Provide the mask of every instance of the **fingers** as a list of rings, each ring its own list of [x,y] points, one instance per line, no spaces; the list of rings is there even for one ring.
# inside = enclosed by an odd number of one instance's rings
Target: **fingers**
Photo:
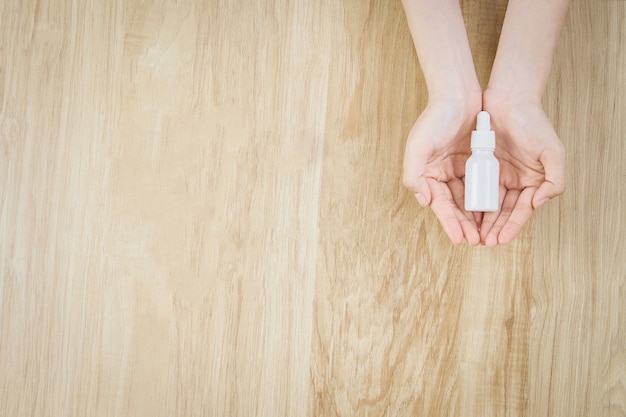
[[[481,227],[481,237],[484,236],[484,242],[486,246],[492,248],[499,244],[504,245],[513,240],[519,233],[524,224],[529,220],[534,211],[532,204],[532,200],[537,188],[529,187],[520,192],[519,190],[508,190],[504,198],[499,212],[491,213],[486,213],[483,222],[484,226],[486,221],[491,229],[484,235]],[[497,218],[494,222],[495,215]]]
[[[498,239],[498,244],[505,245],[512,241],[519,233],[524,225],[531,217],[534,211],[532,204],[533,195],[537,192],[535,188],[530,187],[523,190],[517,199],[515,206],[509,218],[499,234]]]
[[[463,231],[459,222],[454,212],[454,203],[449,189],[445,183],[441,183],[429,178],[428,183],[433,189],[433,196],[431,204],[431,208],[439,220],[444,230],[451,240],[454,245],[460,245],[463,240]]]
[[[540,185],[532,199],[532,207],[538,208],[545,204],[550,199],[562,194],[565,188],[565,151],[563,145],[557,138],[554,145],[546,149],[539,158],[544,167],[545,173],[545,181]]]
[[[433,179],[427,180],[432,192],[431,208],[439,220],[444,230],[451,240],[453,244],[460,245],[465,237],[471,244],[475,245],[480,242],[477,227],[464,212],[460,210],[454,199],[453,193],[450,186],[446,183],[439,182]],[[458,195],[459,189],[459,184],[452,180],[454,193]],[[462,182],[459,181],[462,188]]]
[[[484,244],[491,248],[497,246],[498,242],[498,235],[506,223],[513,211],[516,202],[520,193],[519,190],[507,190],[503,196],[503,200],[500,206],[500,210],[497,212],[491,212],[485,213],[483,220],[483,224],[481,227],[481,232],[484,236]]]
[[[484,212],[469,212],[465,211],[465,213],[469,218],[470,214],[472,219],[478,233],[478,244],[482,242],[480,231],[484,216]],[[458,194],[458,197],[454,197],[458,207],[465,208],[465,177],[461,177],[461,181],[463,185],[462,192]]]
[[[479,236],[480,238],[480,233],[482,222],[483,217],[484,213],[482,212],[472,212],[473,218],[474,218],[474,222],[476,225],[479,232]]]
[[[404,183],[407,188],[414,192],[414,195],[418,202],[423,208],[431,204],[432,199],[430,190],[427,183],[426,178],[422,177],[418,177],[412,185],[407,185],[406,180]]]
[[[483,215],[482,221],[480,224],[480,235],[481,243],[486,244],[486,238],[493,227],[501,211],[495,212],[485,212]],[[502,208],[503,206],[504,200],[507,194],[507,189],[502,185],[500,185],[499,190],[499,207]]]
[[[478,230],[478,224],[473,213],[464,210],[464,199],[465,187],[463,181],[455,178],[449,181],[448,183],[455,205],[455,213],[463,231],[466,240],[472,245],[478,245],[480,242],[480,238]]]

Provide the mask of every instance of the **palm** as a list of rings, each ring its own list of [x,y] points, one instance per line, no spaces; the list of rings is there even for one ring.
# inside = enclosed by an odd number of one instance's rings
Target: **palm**
[[[522,190],[529,187],[539,187],[545,178],[545,169],[540,160],[541,153],[545,147],[544,138],[549,135],[556,136],[543,113],[530,120],[501,126],[494,122],[494,129],[498,134],[498,147],[496,155],[501,165],[501,183],[508,189],[517,189]]]

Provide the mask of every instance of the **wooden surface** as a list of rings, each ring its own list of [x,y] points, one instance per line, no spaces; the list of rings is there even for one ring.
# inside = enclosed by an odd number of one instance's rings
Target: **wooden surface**
[[[545,416],[626,417],[626,1],[574,0],[556,57],[544,105],[568,151],[567,193],[538,212],[513,244],[493,250],[451,245],[430,210],[421,209],[400,183],[404,138],[426,101],[426,93],[399,1],[339,1],[3,0],[0,4],[0,416]],[[463,1],[464,13],[481,83],[486,84],[507,2]]]

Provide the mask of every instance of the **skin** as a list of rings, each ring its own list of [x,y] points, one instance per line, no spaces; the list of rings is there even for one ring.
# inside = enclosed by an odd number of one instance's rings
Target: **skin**
[[[465,239],[474,244],[480,243],[479,218],[463,209],[464,185],[462,181],[465,162],[469,155],[469,136],[475,124],[475,118],[482,106],[482,92],[476,74],[460,7],[457,0],[433,0],[427,1],[403,0],[409,26],[429,93],[428,105],[416,122],[409,135],[405,152],[403,181],[423,206],[430,205],[452,242],[457,246]]]
[[[429,92],[428,104],[409,133],[405,153],[403,181],[423,206],[430,206],[453,243],[457,246],[465,240],[474,245],[481,243],[491,247],[506,244],[515,238],[536,209],[563,192],[565,183],[565,150],[541,105],[552,61],[570,0],[509,0],[507,11],[488,87],[483,94],[477,80],[458,0],[403,0],[407,19]],[[470,154],[469,137],[475,126],[477,113],[482,109],[490,112],[497,140],[496,155],[500,163],[500,211],[491,213],[473,213],[464,211],[464,176],[465,162]]]

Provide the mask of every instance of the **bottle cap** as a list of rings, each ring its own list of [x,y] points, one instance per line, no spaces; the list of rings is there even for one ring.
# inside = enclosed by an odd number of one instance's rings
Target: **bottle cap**
[[[473,149],[477,148],[490,149],[495,149],[495,132],[491,130],[490,123],[490,114],[485,111],[481,111],[477,117],[477,123],[476,130],[473,131],[471,137],[471,148]]]

